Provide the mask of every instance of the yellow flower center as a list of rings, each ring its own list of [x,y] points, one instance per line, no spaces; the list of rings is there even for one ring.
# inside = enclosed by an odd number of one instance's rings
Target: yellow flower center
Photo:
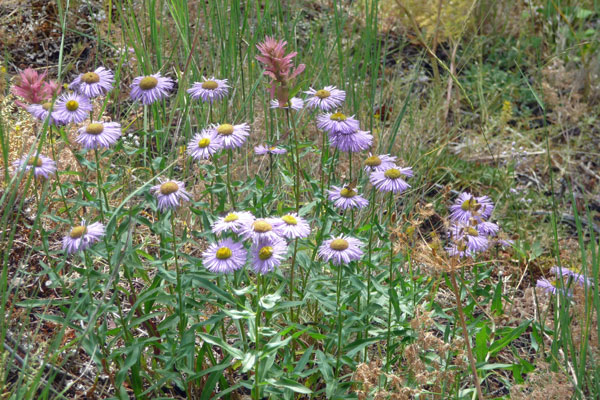
[[[479,233],[476,228],[470,227],[467,230],[468,235],[473,236],[478,236],[479,234]]]
[[[222,124],[217,127],[217,133],[224,136],[228,136],[234,133],[234,129],[233,125],[229,124]]]
[[[328,98],[331,94],[328,90],[322,89],[320,90],[318,90],[315,95],[319,98],[322,99]]]
[[[160,187],[160,193],[164,195],[168,195],[178,191],[179,190],[179,186],[174,182],[172,181],[171,181],[163,183]]]
[[[342,113],[338,112],[333,114],[330,117],[331,120],[338,121],[345,121],[347,117]]]
[[[272,225],[267,222],[263,220],[258,220],[253,223],[253,230],[258,233],[263,233],[268,232],[272,230]]]
[[[330,244],[330,248],[337,251],[341,251],[346,250],[349,246],[349,244],[347,240],[343,239],[334,239]]]
[[[203,148],[205,148],[209,146],[211,142],[209,138],[202,138],[198,143],[198,147]]]
[[[72,112],[75,111],[79,108],[79,103],[75,100],[69,100],[66,104],[67,111],[68,110]]]
[[[462,203],[461,208],[464,211],[475,210],[478,204],[476,200],[474,198],[470,198]]]
[[[355,196],[356,196],[357,192],[352,189],[350,189],[346,187],[343,187],[340,192],[340,196],[344,197],[345,198],[351,198]]]
[[[237,214],[233,213],[229,213],[224,219],[225,222],[230,222],[237,221],[239,218]]]
[[[155,77],[151,76],[146,76],[140,80],[139,87],[143,90],[149,90],[153,89],[158,85],[158,81]]]
[[[104,129],[104,127],[102,123],[90,123],[86,128],[86,133],[94,135],[98,135],[102,133]]]
[[[398,169],[394,168],[390,168],[384,172],[384,176],[389,179],[398,179],[402,175],[400,171]]]
[[[225,247],[222,247],[217,250],[216,255],[217,259],[224,260],[229,258],[232,256],[232,252],[229,248]]]
[[[258,253],[260,259],[264,261],[272,257],[273,253],[273,247],[269,246],[265,246],[260,249]]]
[[[365,165],[371,167],[375,167],[381,165],[382,161],[381,160],[377,155],[369,157],[365,160]]]
[[[38,157],[32,157],[28,159],[27,165],[38,167],[38,168],[42,166],[42,160]]]
[[[81,81],[82,81],[87,84],[91,84],[98,83],[100,80],[100,78],[98,74],[94,72],[87,72],[81,76]]]
[[[47,111],[49,111],[51,109],[52,105],[52,103],[50,102],[46,102],[42,104],[42,108]]]
[[[273,146],[268,149],[271,151],[273,151],[277,149],[275,148],[277,147]]]
[[[287,224],[290,225],[297,225],[298,221],[297,220],[294,216],[290,215],[284,215],[284,216],[280,218]]]
[[[214,90],[218,88],[218,83],[214,81],[210,80],[202,83],[202,87],[203,89]]]
[[[81,237],[86,233],[87,233],[87,227],[85,226],[77,226],[72,229],[70,233],[70,237],[73,239],[77,239]]]

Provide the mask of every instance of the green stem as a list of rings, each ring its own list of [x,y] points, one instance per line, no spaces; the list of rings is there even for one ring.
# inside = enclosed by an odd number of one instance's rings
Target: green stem
[[[338,265],[337,286],[336,295],[337,315],[337,334],[338,338],[337,345],[336,368],[336,372],[335,374],[336,378],[339,377],[340,369],[340,363],[342,348],[342,313],[340,301],[341,294],[342,278],[342,264]]]
[[[387,326],[386,349],[386,371],[390,371],[389,370],[391,359],[392,352],[390,347],[391,343],[391,335],[392,303],[392,291],[394,290],[393,283],[394,279],[393,272],[393,244],[391,240],[391,235],[390,233],[389,238],[390,253],[389,254],[390,258],[389,267],[388,295],[388,315]],[[389,207],[388,205],[389,220],[388,231],[391,227],[392,210],[393,198],[393,192],[390,192]]]
[[[232,150],[230,149],[228,150],[227,167],[227,187],[230,198],[230,201],[233,209],[235,210],[236,206],[233,191],[231,186],[230,167],[232,155]]]
[[[259,375],[260,353],[260,343],[259,330],[261,310],[260,309],[260,287],[261,277],[258,273],[256,277],[257,293],[256,307],[255,326],[255,348],[256,352],[255,365],[255,373],[254,390],[255,400],[260,400]]]
[[[294,121],[290,114],[290,109],[286,107],[286,113],[288,124],[291,129],[293,133],[294,140],[295,164],[295,182],[296,212],[299,212],[300,204],[300,177],[299,154],[298,136],[297,134]]]
[[[178,294],[178,298],[179,330],[180,338],[183,339],[183,335],[185,331],[186,324],[184,312],[184,300],[182,291],[183,291],[181,283],[181,273],[178,262],[177,251],[177,246],[175,230],[175,213],[173,210],[171,216],[171,220],[173,251],[173,255],[175,263],[176,270],[176,274],[177,286],[176,290]]]
[[[372,257],[373,231],[376,225],[375,216],[375,199],[376,191],[374,187],[372,190],[371,200],[370,219],[371,227],[369,230],[368,255],[367,274],[367,301],[366,306],[367,314],[367,318],[365,330],[365,339],[368,338],[368,334],[370,322],[370,316],[368,312],[370,306],[371,296],[371,279],[372,271],[371,273]],[[367,347],[365,347],[364,354],[364,359],[366,362],[367,356]]]
[[[297,252],[298,243],[298,239],[297,237],[294,241],[294,249],[292,259],[290,275],[290,290],[289,297],[290,301],[293,301],[294,297],[294,275],[296,258]],[[290,307],[290,319],[293,323],[294,317],[294,307]]]
[[[101,173],[101,169],[99,163],[99,157],[97,148],[95,148],[94,151],[96,166],[96,173],[97,183],[99,207],[101,216],[102,224],[105,220],[102,202],[102,198],[103,196],[106,205],[106,209],[109,210],[109,205],[106,192],[103,188],[103,182]]]

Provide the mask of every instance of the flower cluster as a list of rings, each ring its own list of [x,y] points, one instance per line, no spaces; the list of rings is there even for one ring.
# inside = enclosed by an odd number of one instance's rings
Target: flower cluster
[[[239,212],[233,211],[216,220],[212,225],[212,232],[219,236],[229,235],[235,237],[235,242],[230,236],[210,245],[203,255],[203,264],[210,271],[216,273],[231,273],[244,267],[247,261],[247,251],[244,243],[248,243],[252,267],[256,273],[263,274],[268,273],[280,265],[287,253],[288,245],[286,241],[308,237],[310,233],[310,226],[304,219],[293,213],[287,214],[279,218],[257,218],[248,212]]]
[[[460,194],[455,202],[450,208],[450,219],[451,221],[448,234],[452,242],[445,248],[450,256],[465,257],[473,257],[478,253],[486,251],[490,245],[490,239],[498,234],[499,228],[497,224],[487,221],[491,215],[494,208],[494,204],[488,196],[476,197],[467,192]]]

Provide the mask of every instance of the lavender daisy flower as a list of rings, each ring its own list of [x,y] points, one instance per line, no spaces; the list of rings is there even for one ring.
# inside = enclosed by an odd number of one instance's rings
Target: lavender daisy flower
[[[411,186],[400,177],[403,176],[411,177],[413,173],[411,168],[401,168],[394,166],[383,171],[373,172],[370,176],[370,181],[379,191],[386,192],[401,193]]]
[[[92,110],[92,105],[89,99],[86,97],[76,93],[68,93],[63,95],[56,101],[52,117],[56,121],[60,121],[66,123],[81,123],[89,117],[89,114]]]
[[[273,146],[272,147],[268,147],[261,145],[254,147],[255,153],[255,154],[260,155],[266,155],[268,154],[273,155],[286,154],[287,150],[285,149]]]
[[[225,124],[216,125],[212,125],[210,129],[212,129],[222,140],[223,144],[223,148],[227,149],[231,149],[235,148],[240,147],[244,144],[246,140],[249,135],[249,125],[246,123],[235,125],[225,123]]]
[[[184,183],[176,180],[172,180],[168,181],[161,181],[161,183],[152,187],[151,189],[158,201],[158,211],[165,211],[169,209],[175,209],[179,207],[181,201],[190,201],[190,194],[185,189]]]
[[[556,276],[561,275],[566,278],[571,278],[581,286],[590,286],[593,284],[593,280],[591,278],[587,278],[584,274],[580,273],[565,267],[553,266],[550,271]]]
[[[196,160],[207,159],[222,148],[222,138],[218,136],[214,130],[204,129],[200,133],[196,134],[188,144],[187,151],[192,158]]]
[[[13,165],[17,171],[24,168],[26,172],[33,169],[34,177],[48,179],[50,175],[54,175],[57,169],[56,164],[53,160],[49,158],[42,155],[32,156],[27,159],[27,156],[13,162]]]
[[[326,86],[322,89],[316,90],[311,87],[309,90],[304,92],[309,95],[306,101],[307,108],[318,108],[326,112],[341,106],[345,99],[346,95],[345,91],[337,89],[335,86]]]
[[[48,122],[49,125],[61,126],[67,124],[62,121],[54,119],[53,114],[54,109],[51,102],[46,102],[41,104],[32,104],[27,107],[27,111],[31,114],[37,119],[43,122],[50,115]]]
[[[549,280],[545,278],[540,278],[542,279],[538,279],[536,283],[536,287],[543,289],[545,291],[550,294],[555,295],[558,293],[558,288],[555,287]]]
[[[309,225],[304,219],[300,217],[295,213],[291,213],[285,215],[275,221],[274,225],[274,229],[277,234],[285,238],[289,239],[304,238],[309,236],[311,230]]]
[[[283,239],[279,238],[273,241],[266,240],[262,240],[253,244],[250,250],[252,257],[252,265],[255,272],[262,274],[266,274],[270,272],[280,265],[282,260],[286,256],[287,250],[287,245]]]
[[[492,236],[492,237],[497,235],[499,231],[499,226],[496,224],[491,222],[483,221],[484,222],[477,223],[475,227],[481,235],[488,236]]]
[[[255,243],[261,241],[268,241],[272,242],[277,240],[280,238],[274,229],[275,222],[277,221],[273,218],[262,218],[254,220],[252,223],[246,225],[241,229],[241,233],[245,239],[251,239]]]
[[[355,208],[360,209],[369,205],[369,201],[363,197],[357,194],[357,192],[352,188],[346,186],[342,188],[336,186],[332,186],[332,190],[328,190],[328,196],[329,200],[333,202],[334,206],[342,209]]]
[[[329,135],[330,143],[331,146],[343,152],[357,152],[362,151],[368,149],[372,145],[373,137],[368,131],[357,130],[357,131],[347,134]]]
[[[480,233],[476,226],[472,226],[459,223],[455,223],[450,226],[450,236],[458,243],[464,243],[469,251],[474,254],[475,253],[482,252],[488,249],[489,245],[489,241],[487,236]]]
[[[206,251],[202,253],[203,264],[211,273],[228,274],[240,269],[244,266],[248,254],[244,248],[243,244],[235,242],[232,239],[228,238],[210,245]]]
[[[107,148],[114,144],[121,136],[121,124],[114,122],[105,122],[95,121],[86,126],[79,129],[79,135],[76,140],[78,143],[82,144],[84,148],[88,149]]]
[[[251,213],[247,212],[237,212],[233,211],[224,216],[218,219],[213,223],[211,227],[213,232],[218,235],[226,231],[230,231],[236,234],[240,234],[243,228],[250,225],[254,222],[255,218]]]
[[[83,251],[87,249],[93,244],[99,241],[105,235],[105,228],[102,223],[98,222],[87,225],[85,219],[80,226],[73,227],[69,233],[63,239],[63,250],[70,254],[81,250]]]
[[[203,81],[194,83],[191,88],[187,90],[193,99],[201,99],[202,101],[212,103],[220,100],[227,96],[230,87],[227,82],[227,79],[216,79],[214,76],[209,79],[202,77]]]
[[[93,98],[104,94],[112,89],[114,82],[114,76],[112,71],[103,67],[99,67],[93,71],[81,74],[69,85],[69,89],[75,90],[80,94],[89,98]]]
[[[347,116],[344,114],[339,112],[337,113],[327,113],[317,116],[317,128],[327,131],[330,135],[345,134],[349,134],[359,130],[359,122],[351,116]]]
[[[475,197],[468,192],[464,192],[458,196],[458,197],[454,204],[450,207],[451,215],[451,219],[458,222],[467,222],[469,219],[474,218],[478,221],[488,219],[491,215],[494,208],[494,204],[488,196]]]
[[[298,110],[302,109],[304,105],[304,101],[301,99],[296,97],[292,97],[287,103],[282,106],[281,107],[279,101],[275,99],[270,101],[270,108],[275,109],[273,108],[278,108],[285,109],[290,108],[294,110]]]
[[[361,258],[364,252],[359,248],[363,245],[360,240],[350,237],[339,236],[325,241],[319,248],[318,252],[320,257],[325,261],[331,261],[334,265],[347,264]]]
[[[364,165],[365,165],[364,170],[369,173],[376,172],[384,171],[395,166],[396,157],[387,155],[373,155],[369,152],[369,157],[365,160]]]
[[[149,105],[157,101],[165,98],[169,96],[169,92],[173,89],[174,83],[172,79],[167,77],[162,77],[160,73],[158,73],[153,75],[136,77],[131,85],[130,97],[135,101],[140,101],[145,105]]]

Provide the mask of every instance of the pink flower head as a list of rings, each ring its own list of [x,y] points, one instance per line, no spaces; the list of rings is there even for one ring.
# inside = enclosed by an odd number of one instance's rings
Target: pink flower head
[[[272,79],[270,88],[271,96],[277,98],[281,106],[285,105],[289,100],[288,83],[305,70],[305,65],[301,64],[296,67],[293,64],[293,59],[297,54],[297,52],[292,52],[286,55],[286,48],[287,42],[282,40],[277,40],[272,37],[267,36],[263,42],[257,45],[260,54],[255,58],[264,65],[265,69],[264,74]]]
[[[48,99],[51,98],[54,93],[58,94],[60,90],[59,86],[55,81],[46,82],[45,80],[47,73],[45,72],[40,74],[35,70],[31,68],[28,68],[19,73],[19,82],[13,86],[11,90],[13,94],[20,97],[29,103],[34,104],[39,104]],[[16,101],[16,104],[23,108],[27,108],[27,104],[20,101]]]

